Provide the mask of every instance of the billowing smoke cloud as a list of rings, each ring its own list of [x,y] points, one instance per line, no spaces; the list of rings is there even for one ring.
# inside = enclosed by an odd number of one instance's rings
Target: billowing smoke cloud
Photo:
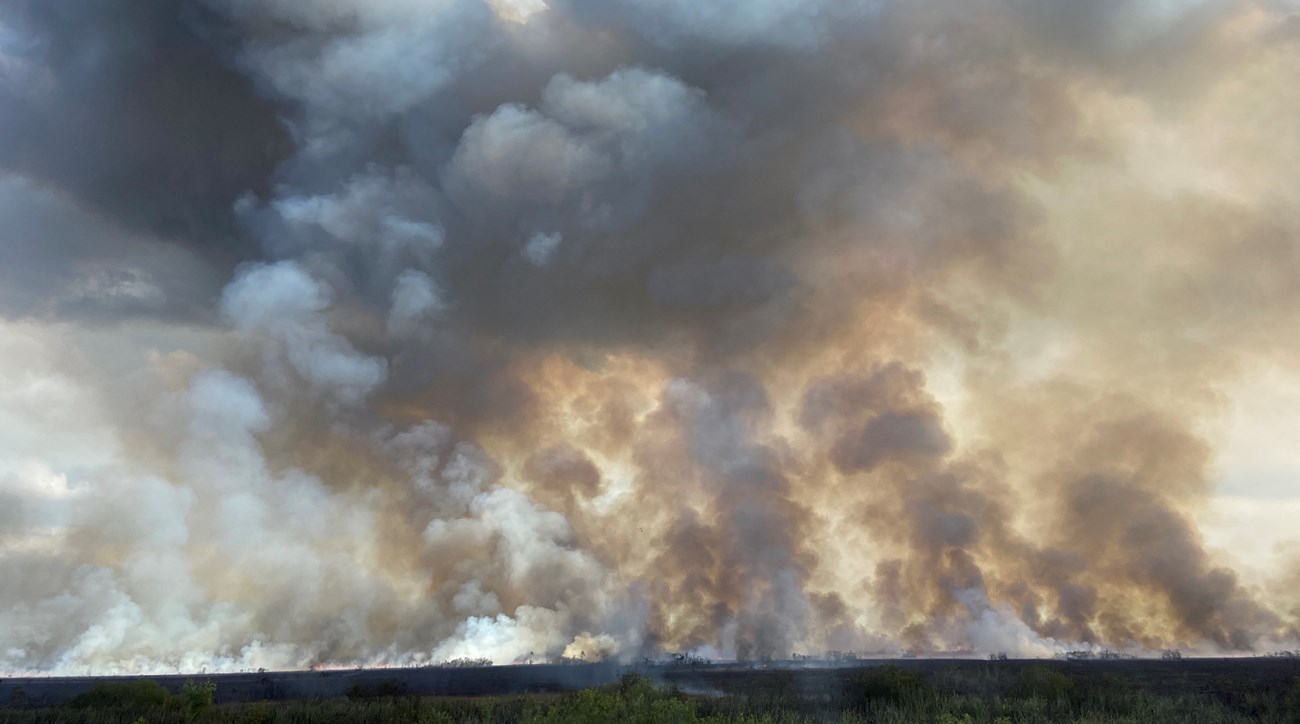
[[[1242,652],[1293,644],[1299,634],[1294,570],[1261,585],[1205,539],[1197,521],[1214,502],[1219,428],[1233,385],[1263,364],[1294,373],[1300,199],[1291,180],[1300,156],[1298,10],[1284,2],[746,2],[398,0],[199,0],[125,5],[16,2],[0,10],[0,569],[0,671],[113,672],[429,662],[455,658],[629,657],[689,649],[712,657],[777,658],[799,651],[1003,650],[1039,656],[1076,646]]]

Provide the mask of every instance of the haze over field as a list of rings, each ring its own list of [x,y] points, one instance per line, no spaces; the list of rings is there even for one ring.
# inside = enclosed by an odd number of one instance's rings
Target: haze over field
[[[216,0],[116,2],[13,0],[0,5],[0,672],[102,673],[416,663],[466,657],[644,655],[685,650],[716,658],[785,657],[796,651],[1002,650],[1029,657],[1082,647],[1242,653],[1300,646],[1300,235],[1300,6],[1293,0],[547,0]]]

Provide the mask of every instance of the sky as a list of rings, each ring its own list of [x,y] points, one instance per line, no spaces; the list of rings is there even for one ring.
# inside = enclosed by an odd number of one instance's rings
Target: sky
[[[421,664],[461,658],[700,656],[751,660],[830,651],[1051,655],[1081,648],[1239,655],[1300,648],[1300,341],[1300,186],[1300,6],[1290,0],[715,0],[161,0],[137,3],[12,1],[0,7],[0,581],[0,672],[111,673]]]

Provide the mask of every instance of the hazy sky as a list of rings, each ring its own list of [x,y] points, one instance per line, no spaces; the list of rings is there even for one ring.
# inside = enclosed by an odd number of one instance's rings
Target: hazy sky
[[[1029,656],[1082,647],[1240,653],[1300,647],[1300,196],[1300,6],[1292,0],[550,0],[201,0],[140,3],[17,1],[0,6],[0,581],[0,671],[116,672],[421,662],[466,656],[698,654],[740,659],[818,651],[1001,650]]]

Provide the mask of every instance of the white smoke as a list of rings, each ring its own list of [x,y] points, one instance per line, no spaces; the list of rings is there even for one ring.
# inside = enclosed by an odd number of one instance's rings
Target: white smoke
[[[413,270],[406,270],[399,275],[392,293],[392,304],[389,312],[387,325],[390,333],[396,336],[407,336],[419,334],[430,320],[446,308],[446,304],[436,283],[428,274]]]
[[[286,387],[293,384],[293,373],[319,390],[331,392],[346,402],[358,402],[385,379],[386,361],[359,353],[344,337],[330,331],[326,311],[331,301],[331,292],[292,261],[267,265],[257,265],[243,270],[224,292],[221,309],[241,332],[265,340],[267,373]]]
[[[287,131],[284,152],[259,137],[245,165],[238,127],[197,167],[190,146],[167,135],[121,145],[150,162],[96,179],[65,172],[91,159],[51,142],[0,155],[0,314],[0,546],[0,670],[103,673],[520,658],[628,656],[679,648],[717,657],[764,657],[843,644],[975,648],[1037,657],[1150,629],[1143,641],[1196,640],[1227,648],[1284,639],[1295,626],[1207,557],[1177,495],[1195,505],[1209,460],[1192,423],[1236,359],[1210,349],[1290,350],[1261,343],[1291,326],[1223,324],[1224,309],[1294,308],[1289,278],[1295,203],[1280,183],[1266,210],[1229,196],[1198,205],[1216,223],[1169,230],[1148,219],[1095,237],[1193,236],[1185,248],[1095,255],[1050,212],[1129,219],[1116,199],[1086,214],[1081,190],[1051,195],[1061,177],[1109,183],[1150,217],[1184,216],[1125,167],[1123,141],[1159,135],[1158,104],[1178,91],[1152,79],[1204,47],[1282,88],[1292,75],[1246,62],[1267,8],[1225,24],[1227,2],[988,2],[976,13],[959,3],[631,0],[211,0],[189,25],[121,11],[149,28],[188,27],[230,80]],[[82,137],[121,102],[127,130],[148,119],[120,87],[209,92],[220,83],[171,83],[163,40],[99,22],[106,11],[77,8],[56,15],[105,37],[26,43],[0,9],[0,135],[19,137],[55,117]],[[1016,324],[1054,331],[1080,350],[1076,369],[1018,378]],[[952,353],[971,400],[983,393],[989,411],[964,419],[933,394],[924,372]],[[169,181],[205,172],[190,197],[110,187],[167,166]],[[1287,119],[1224,166],[1252,170]],[[1095,332],[1096,316],[1141,340],[1134,352]],[[1121,257],[1156,280],[1138,284],[1100,263]],[[1128,615],[1136,590],[1169,610]],[[1045,530],[1019,529],[1018,505],[1042,517]],[[1217,116],[1202,98],[1184,98],[1189,115]],[[1200,240],[1202,226],[1252,253]],[[1267,52],[1282,69],[1295,57],[1281,42]],[[1159,537],[1133,556],[1122,540]],[[91,74],[101,64],[137,84]],[[1109,284],[1134,296],[1113,308]]]
[[[511,219],[525,228],[562,221],[590,229],[612,229],[626,226],[642,214],[651,200],[657,176],[680,168],[707,168],[726,156],[732,129],[708,104],[704,94],[663,73],[635,67],[620,69],[597,81],[580,81],[568,75],[558,74],[543,87],[541,109],[534,110],[515,104],[504,104],[488,116],[475,119],[463,134],[445,174],[448,191],[460,206],[489,228]]]
[[[1060,642],[1041,636],[1025,623],[1008,606],[990,601],[986,592],[980,589],[967,589],[957,592],[956,597],[966,608],[970,618],[963,632],[954,638],[981,652],[1004,652],[1016,658],[1048,658],[1069,650],[1083,648],[1083,644]]]

